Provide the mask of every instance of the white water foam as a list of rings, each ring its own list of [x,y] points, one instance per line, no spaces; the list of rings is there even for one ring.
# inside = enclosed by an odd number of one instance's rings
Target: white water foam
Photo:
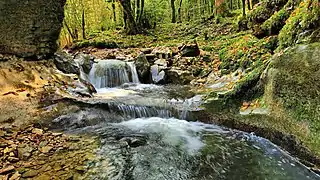
[[[222,133],[226,132],[217,126],[212,125],[208,125],[198,122],[190,122],[173,118],[167,119],[155,117],[149,118],[142,118],[134,119],[127,121],[119,123],[118,125],[124,126],[134,131],[141,133],[156,133],[162,135],[162,141],[170,145],[176,146],[182,144],[185,149],[190,153],[196,153],[205,145],[202,141],[199,133],[202,131],[220,132]]]

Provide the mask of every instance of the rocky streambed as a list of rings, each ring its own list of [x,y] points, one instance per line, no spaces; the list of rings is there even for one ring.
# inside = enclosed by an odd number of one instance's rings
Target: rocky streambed
[[[135,61],[130,59],[129,55],[121,59],[119,55],[113,59],[80,54],[76,54],[72,57],[59,56],[54,62],[61,72],[57,72],[56,79],[43,83],[50,87],[49,92],[41,102],[41,111],[37,113],[46,118],[37,121],[36,126],[27,126],[23,128],[11,126],[3,126],[0,131],[1,139],[1,161],[0,174],[3,179],[162,179],[297,179],[319,179],[319,176],[288,153],[266,139],[259,137],[254,134],[202,122],[210,122],[207,115],[203,113],[204,96],[189,85],[183,85],[192,80],[196,74],[188,72],[192,79],[185,81],[184,73],[169,74],[179,65],[171,66],[172,54],[166,52],[154,53],[145,50],[143,54],[138,55]],[[205,73],[192,82],[199,85],[197,89],[210,81],[215,81],[209,90],[226,90],[241,78],[241,71],[218,79],[215,74]],[[53,88],[49,84],[54,82],[64,82],[55,84],[58,88]],[[179,67],[179,72],[186,71],[183,67]],[[180,85],[166,84],[175,81]],[[187,56],[185,64],[190,63]],[[17,96],[11,93],[5,96]],[[143,67],[147,61],[150,65]],[[19,91],[11,91],[16,93],[20,96]]]

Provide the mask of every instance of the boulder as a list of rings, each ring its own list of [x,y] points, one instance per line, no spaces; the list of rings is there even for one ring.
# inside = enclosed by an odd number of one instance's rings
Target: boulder
[[[189,84],[194,78],[191,72],[182,70],[176,68],[172,68],[166,71],[167,78],[167,82],[169,83],[185,85],[185,84]]]
[[[154,50],[152,48],[145,48],[140,51],[145,54],[149,54]]]
[[[93,93],[95,93],[97,92],[93,85],[89,82],[85,80],[81,79],[79,81],[75,81],[73,84],[73,86],[68,88],[68,92],[74,95],[74,96],[87,97],[92,97]]]
[[[193,44],[182,45],[182,46],[178,48],[182,57],[195,57],[200,55],[200,50],[197,43],[193,43]]]
[[[77,54],[74,60],[74,61],[78,63],[79,67],[81,67],[84,73],[89,74],[90,71],[93,65],[95,57],[91,55],[85,54],[79,53],[81,54]]]
[[[47,1],[41,0],[15,1],[17,0],[10,1],[6,0],[1,0],[0,5],[0,54],[12,54],[23,57],[43,59],[41,58],[47,58],[53,55],[58,48],[57,41],[58,40],[64,16],[64,6],[67,0],[51,0]]]
[[[55,55],[54,62],[57,68],[58,69],[64,73],[69,74],[75,74],[80,75],[80,69],[78,65],[71,56],[66,53],[62,52],[57,52],[59,53],[55,53]]]
[[[145,54],[141,53],[137,58],[136,57],[135,64],[140,81],[144,83],[148,83],[150,78],[150,65],[145,55]]]
[[[158,65],[154,65],[152,66],[151,67],[151,74],[153,83],[158,84],[164,84],[165,82],[165,75],[166,75],[164,71],[165,70],[160,69]]]
[[[166,68],[168,65],[166,60],[164,59],[159,59],[155,61],[154,64],[159,66],[163,66],[161,67]]]
[[[146,54],[146,57],[149,63],[154,63],[156,56],[153,54]]]
[[[153,50],[151,54],[153,54],[158,58],[163,59],[167,59],[172,57],[172,51],[167,47],[158,47],[154,49]]]
[[[285,51],[282,55],[273,57],[273,58],[264,79],[266,83],[265,94],[266,101],[274,111],[273,112],[279,111],[279,108],[290,118],[300,122],[304,121],[308,123],[311,131],[319,129],[320,115],[320,93],[319,89],[320,85],[320,42],[307,45],[300,45]]]

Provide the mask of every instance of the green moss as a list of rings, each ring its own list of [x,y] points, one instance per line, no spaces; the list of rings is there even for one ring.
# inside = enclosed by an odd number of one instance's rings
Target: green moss
[[[279,37],[279,49],[283,49],[290,46],[295,44],[298,41],[303,41],[304,36],[301,36],[301,32],[302,33],[319,28],[320,24],[320,8],[317,0],[307,0],[309,1],[304,1],[300,3],[299,7],[294,10],[291,14],[285,25],[280,32]]]
[[[78,49],[86,47],[90,47],[90,46],[103,49],[106,48],[110,49],[114,48],[118,48],[119,47],[117,43],[113,41],[96,40],[91,41],[87,40],[85,40],[83,41],[77,42],[73,47],[74,49]]]
[[[285,24],[285,20],[289,17],[290,13],[285,9],[284,8],[274,14],[273,16],[263,23],[261,27],[264,32],[269,35],[273,35],[278,33]]]
[[[268,83],[265,94],[267,103],[269,104],[275,117],[277,117],[299,124],[302,130],[305,130],[307,136],[303,139],[310,149],[319,154],[320,154],[320,140],[319,136],[320,130],[320,107],[319,90],[320,82],[318,77],[320,76],[319,71],[320,63],[319,59],[320,49],[320,43],[316,43],[311,45],[299,46],[289,50],[279,57],[275,58],[270,66],[268,77]]]
[[[227,69],[226,73],[232,72],[236,70],[240,67],[243,69],[251,68],[253,69],[259,66],[268,60],[271,56],[272,51],[272,47],[274,43],[272,38],[266,38],[260,40],[251,35],[242,35],[232,38],[228,40],[221,45],[220,44],[219,56],[221,63],[219,69]]]

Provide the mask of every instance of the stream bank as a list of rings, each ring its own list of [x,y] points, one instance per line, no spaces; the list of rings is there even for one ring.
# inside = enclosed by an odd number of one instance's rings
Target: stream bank
[[[257,120],[241,122],[244,116],[233,116],[239,113],[241,102],[227,104],[236,108],[228,108],[216,102],[215,106],[225,109],[226,114],[215,113],[216,109],[207,106],[207,114],[201,112],[203,99],[199,95],[199,89],[203,89],[200,93],[203,97],[208,90],[219,92],[226,91],[230,93],[228,86],[233,83],[237,86],[240,73],[220,77],[214,76],[215,80],[210,84],[203,81],[194,81],[197,88],[181,85],[170,85],[166,83],[171,81],[155,81],[161,84],[140,84],[140,80],[144,80],[141,76],[143,71],[137,67],[135,73],[132,63],[138,60],[149,61],[149,78],[145,79],[149,81],[159,80],[161,70],[152,78],[152,67],[158,60],[150,59],[150,56],[165,60],[166,66],[163,72],[168,72],[169,68],[176,68],[169,65],[172,57],[166,50],[164,53],[145,55],[141,54],[136,56],[128,54],[128,56],[137,57],[133,58],[100,59],[93,55],[85,55],[77,53],[68,58],[59,56],[59,60],[63,60],[64,65],[60,67],[56,59],[48,68],[48,72],[43,71],[44,64],[31,62],[16,61],[18,65],[9,63],[3,67],[11,67],[6,71],[11,72],[15,66],[21,67],[15,69],[21,78],[15,78],[17,82],[36,82],[37,86],[31,86],[27,89],[20,89],[15,86],[8,86],[9,91],[4,92],[2,97],[24,97],[24,102],[31,102],[28,98],[34,98],[39,103],[37,109],[44,113],[49,113],[32,120],[42,126],[52,129],[78,135],[85,134],[90,136],[92,148],[84,151],[103,153],[94,153],[93,164],[99,164],[105,150],[109,151],[115,145],[119,143],[120,147],[116,146],[120,154],[113,156],[109,154],[109,158],[123,157],[126,161],[116,165],[105,165],[118,169],[102,176],[119,177],[144,177],[143,173],[138,176],[138,171],[130,171],[129,167],[134,156],[139,156],[134,148],[149,148],[145,142],[164,141],[156,137],[149,139],[149,135],[139,134],[141,128],[149,133],[154,131],[153,123],[167,127],[168,123],[177,123],[171,128],[175,129],[183,124],[191,127],[195,134],[201,133],[196,137],[201,139],[201,143],[207,139],[206,135],[201,135],[209,129],[198,128],[203,126],[212,129],[216,129],[210,125],[193,124],[173,118],[185,119],[191,121],[200,121],[208,123],[220,124],[227,127],[255,133],[260,136],[265,137],[289,151],[293,149],[292,154],[297,156],[306,162],[312,162],[311,167],[318,163],[315,155],[308,155],[309,151],[305,151],[294,137],[275,130],[258,126],[252,126],[251,123]],[[126,122],[142,125],[134,128],[130,123],[130,129],[121,129]],[[232,137],[236,131],[222,128],[218,130],[218,134],[209,136],[215,136],[227,130]],[[248,144],[256,138],[240,131],[240,137],[249,137]],[[29,67],[38,73],[31,78],[27,76]],[[180,132],[173,132],[183,140],[179,144],[183,142],[185,138],[195,137],[189,134],[182,138]],[[98,171],[95,166],[88,166],[88,161],[83,161],[79,163]],[[186,172],[177,172],[181,178],[191,176]],[[250,103],[246,110],[257,112],[266,112],[253,110]],[[264,140],[258,139],[257,144],[260,148]],[[89,170],[84,173],[91,177],[95,177]],[[267,120],[265,114],[257,118]],[[206,170],[199,168],[199,175]],[[218,173],[211,176],[225,177]],[[155,132],[163,135],[163,129]],[[150,124],[145,122],[145,118],[149,118]],[[280,176],[289,176],[291,175],[280,173]],[[90,68],[84,73],[87,64]],[[32,96],[27,94],[26,92],[33,92]],[[186,154],[187,159],[194,158]],[[17,117],[10,122],[21,119]],[[170,142],[169,146],[177,146]],[[297,160],[289,158],[289,162]],[[62,71],[56,71],[56,66]],[[236,136],[235,141],[238,141],[239,136]],[[99,146],[93,145],[98,141]],[[71,76],[68,72],[76,74]],[[15,84],[7,81],[9,85]],[[79,67],[77,63],[83,63]],[[179,151],[185,151],[179,147]],[[99,137],[96,142],[95,136]],[[287,158],[286,152],[278,151],[284,153]],[[189,175],[183,177],[184,173]],[[102,140],[107,137],[107,141]],[[41,97],[45,99],[36,99]],[[153,119],[156,117],[161,119]],[[302,168],[306,168],[300,164]],[[107,131],[108,133],[101,133]]]

